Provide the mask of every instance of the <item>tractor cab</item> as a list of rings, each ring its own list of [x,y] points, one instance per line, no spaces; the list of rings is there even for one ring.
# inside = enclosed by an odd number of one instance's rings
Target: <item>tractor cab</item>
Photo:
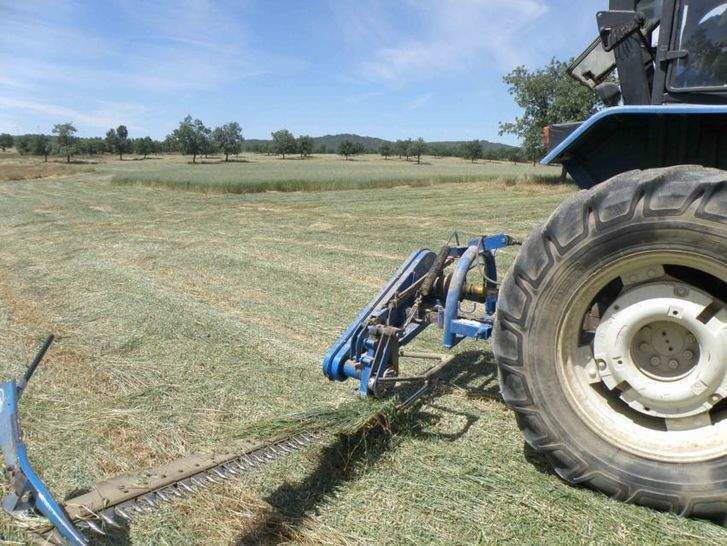
[[[595,92],[606,108],[585,121],[550,126],[543,132],[548,153],[542,164],[561,164],[581,188],[589,188],[620,173],[635,169],[655,168],[689,164],[727,169],[727,0],[611,0],[609,10],[597,13],[598,36],[567,70],[572,77]]]
[[[727,103],[727,0],[611,0],[611,10],[597,13],[599,35],[569,68],[569,74],[579,82],[595,91],[606,106],[676,103],[704,104],[711,103]]]

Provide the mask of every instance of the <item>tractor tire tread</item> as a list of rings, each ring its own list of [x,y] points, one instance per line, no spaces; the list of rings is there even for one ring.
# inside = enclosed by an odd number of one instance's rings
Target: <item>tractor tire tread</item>
[[[558,437],[557,427],[551,425],[549,416],[535,400],[525,369],[523,342],[528,332],[536,296],[554,266],[584,241],[618,225],[654,217],[678,217],[686,214],[705,223],[717,223],[723,227],[727,222],[727,172],[698,166],[679,166],[668,168],[626,172],[588,190],[583,190],[566,199],[543,225],[539,226],[527,237],[517,258],[501,286],[494,337],[494,350],[499,369],[501,392],[506,403],[515,412],[518,424],[528,444],[547,458],[559,476],[570,484],[583,484],[620,500],[689,516],[703,517],[727,524],[727,499],[723,493],[700,495],[675,487],[669,491],[635,487],[621,476],[602,468],[594,468],[573,449],[567,438]]]

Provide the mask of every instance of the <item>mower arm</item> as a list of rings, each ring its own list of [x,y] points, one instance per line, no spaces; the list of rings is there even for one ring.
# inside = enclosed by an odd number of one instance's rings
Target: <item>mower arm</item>
[[[18,413],[18,402],[27,383],[52,341],[52,335],[46,342],[21,381],[10,380],[0,383],[0,442],[7,472],[10,478],[12,491],[2,501],[2,508],[15,518],[24,519],[39,513],[46,517],[68,543],[74,546],[86,546],[87,539],[78,531],[40,478],[31,466],[22,437]]]

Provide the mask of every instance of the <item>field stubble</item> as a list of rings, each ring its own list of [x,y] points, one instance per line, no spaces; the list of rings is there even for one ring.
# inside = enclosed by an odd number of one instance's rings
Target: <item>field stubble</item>
[[[467,235],[501,231],[522,238],[572,191],[572,187],[485,181],[341,192],[210,195],[113,184],[105,173],[39,181],[0,184],[0,359],[2,376],[18,375],[44,334],[55,332],[59,339],[24,396],[21,412],[31,457],[54,492],[61,497],[116,473],[158,464],[195,451],[232,448],[255,422],[350,402],[353,385],[325,382],[318,367],[324,350],[414,247],[437,247],[455,228]],[[472,543],[490,542],[636,544],[676,543],[725,544],[727,532],[713,525],[614,502],[599,494],[563,485],[540,457],[525,447],[512,415],[499,397],[494,362],[486,344],[467,342],[461,345],[452,373],[452,391],[417,412],[329,442],[143,518],[108,541],[117,544],[234,544],[288,541],[331,544]],[[6,540],[26,540],[6,518],[1,518],[0,532]],[[438,349],[437,332],[431,330],[421,341],[423,349]],[[501,254],[504,268],[513,260],[512,251]],[[116,163],[103,167],[110,171],[131,168]]]
[[[13,153],[0,153],[0,182],[15,180],[25,180],[74,175],[74,174],[94,172],[94,163],[88,160],[76,160],[69,164],[58,158],[51,158],[47,163],[41,158],[33,158],[23,157]]]

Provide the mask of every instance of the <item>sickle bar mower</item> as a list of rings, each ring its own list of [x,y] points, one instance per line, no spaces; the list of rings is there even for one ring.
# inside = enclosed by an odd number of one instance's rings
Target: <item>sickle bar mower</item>
[[[360,396],[381,396],[395,384],[418,383],[425,389],[438,372],[451,361],[451,357],[433,354],[406,352],[402,348],[413,340],[430,325],[434,324],[442,330],[442,345],[449,350],[466,338],[487,340],[492,335],[497,298],[497,272],[495,258],[496,250],[520,243],[506,234],[471,239],[466,246],[445,246],[437,253],[424,249],[414,252],[330,348],[323,360],[323,372],[329,379],[339,381],[353,379],[359,382],[358,391]],[[408,358],[438,360],[439,364],[422,376],[399,376],[400,357]],[[459,306],[464,300],[474,303],[481,312],[462,313]],[[478,271],[477,282],[470,282],[473,274]],[[451,265],[451,273],[445,273]]]
[[[329,379],[341,381],[352,378],[358,381],[360,396],[382,396],[397,386],[414,386],[413,394],[408,391],[399,408],[407,407],[436,385],[438,373],[451,362],[452,356],[402,350],[432,323],[442,328],[442,344],[450,350],[465,338],[488,339],[492,333],[497,294],[496,250],[519,243],[506,234],[472,239],[467,245],[445,246],[437,253],[425,249],[414,252],[334,344],[323,359],[323,371]],[[194,492],[201,487],[255,468],[313,442],[325,432],[297,434],[259,445],[241,454],[195,455],[161,467],[115,478],[96,486],[88,493],[61,503],[56,500],[31,466],[22,438],[18,412],[18,401],[53,340],[52,335],[45,343],[21,379],[1,383],[0,440],[11,490],[3,500],[2,508],[46,540],[81,545],[88,543],[80,528],[103,534],[103,529],[155,508],[160,503]],[[421,375],[399,376],[399,358],[407,358],[437,361],[434,366]],[[478,313],[463,314],[459,309],[462,301],[475,302]]]

